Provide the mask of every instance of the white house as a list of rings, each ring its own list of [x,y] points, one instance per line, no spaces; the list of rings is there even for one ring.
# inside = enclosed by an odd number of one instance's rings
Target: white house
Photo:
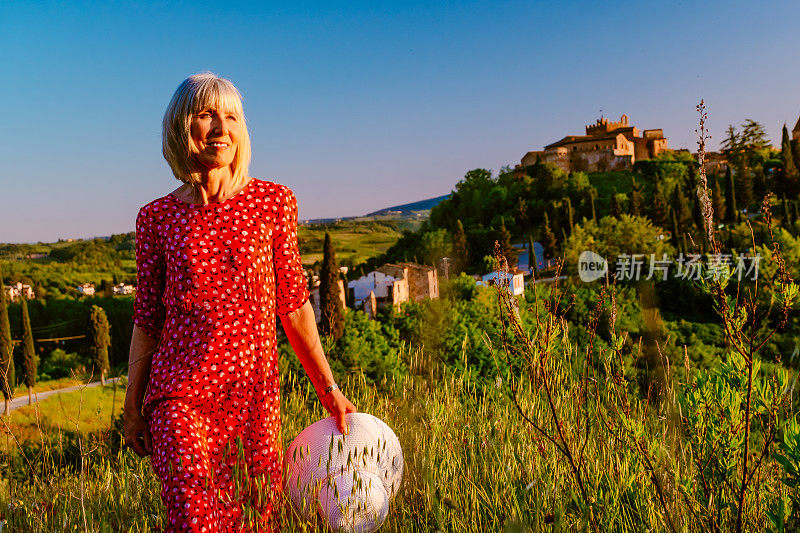
[[[24,295],[26,299],[30,300],[35,298],[34,292],[31,286],[27,284],[22,284],[21,282],[17,282],[16,284],[5,286],[5,291],[8,296],[9,300],[13,301],[14,300],[22,295]]]
[[[95,294],[95,288],[93,284],[89,283],[85,283],[77,287],[77,290],[81,293],[88,296],[91,296]]]
[[[494,286],[499,284],[499,282],[503,280],[503,275],[507,275],[508,284],[512,294],[516,296],[524,294],[524,271],[517,269],[515,269],[507,274],[496,271],[491,272],[482,276],[479,285],[486,286]]]
[[[380,271],[376,270],[348,283],[348,288],[353,290],[354,303],[356,308],[361,307],[366,300],[370,298],[370,293],[373,293],[375,298],[381,298],[390,300],[393,304],[409,300],[409,290],[407,280],[391,276]]]
[[[113,294],[125,295],[133,293],[135,289],[133,285],[121,283],[113,286]]]

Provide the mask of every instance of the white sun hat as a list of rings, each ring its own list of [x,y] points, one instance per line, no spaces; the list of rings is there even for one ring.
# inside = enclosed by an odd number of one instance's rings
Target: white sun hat
[[[284,490],[295,509],[308,521],[317,513],[332,530],[356,533],[372,533],[382,526],[388,514],[390,501],[398,491],[401,482],[404,464],[402,451],[397,436],[381,419],[365,413],[350,413],[346,415],[350,435],[341,435],[332,416],[306,427],[291,443],[284,457],[285,486]]]

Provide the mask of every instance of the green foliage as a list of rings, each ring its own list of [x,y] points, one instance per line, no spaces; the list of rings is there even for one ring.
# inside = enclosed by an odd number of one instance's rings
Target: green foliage
[[[65,247],[53,249],[50,253],[51,258],[60,262],[80,264],[105,265],[115,265],[119,266],[119,262],[122,257],[118,251],[107,241],[100,239],[95,239],[88,241],[81,241]]]
[[[471,260],[469,268],[480,269],[482,256],[492,252],[501,224],[505,224],[513,242],[526,241],[533,228],[542,226],[545,214],[549,213],[549,220],[557,234],[568,233],[576,217],[577,205],[585,216],[591,212],[591,187],[588,175],[581,173],[566,174],[555,165],[539,163],[525,169],[525,174],[519,177],[512,172],[501,172],[496,178],[489,170],[477,169],[467,172],[465,176],[456,186],[451,196],[432,209],[429,226],[421,228],[423,234],[434,229],[443,229],[455,233],[458,220],[463,225]],[[420,250],[410,236],[403,242],[398,242],[398,246],[406,250],[407,255],[412,255],[410,250]],[[424,253],[415,253],[423,258]]]
[[[722,194],[721,188],[719,184],[720,180],[716,178],[712,191],[712,202],[714,213],[714,219],[716,223],[726,220],[726,206],[725,199]]]
[[[618,219],[611,217],[605,217],[597,223],[590,221],[583,225],[578,225],[573,233],[567,240],[564,246],[565,268],[576,268],[580,253],[586,250],[591,250],[607,259],[610,264],[621,254],[644,254],[648,259],[651,253],[660,259],[665,252],[669,257],[673,249],[659,237],[663,231],[644,218],[624,214]]]
[[[664,194],[669,194],[677,184],[685,184],[689,175],[689,167],[693,166],[697,163],[690,161],[662,160],[656,159],[654,160],[641,160],[634,163],[634,171],[644,183],[654,185],[660,185]]]
[[[615,190],[611,197],[609,212],[609,216],[618,219],[622,216],[623,211],[621,202],[618,195]]]
[[[669,210],[666,199],[664,195],[662,186],[660,182],[657,182],[654,190],[650,212],[650,219],[655,225],[663,228],[667,227],[669,220]]]
[[[545,212],[541,233],[542,231],[541,237],[545,259],[553,259],[558,253],[558,242],[551,226],[548,215]]]
[[[644,199],[643,190],[640,184],[633,178],[631,190],[628,196],[629,215],[638,216],[644,216]]]
[[[673,190],[671,206],[679,231],[682,232],[687,231],[692,220],[692,215],[686,197],[683,192],[681,185],[678,183]]]
[[[730,165],[726,166],[725,179],[725,198],[726,212],[727,216],[726,221],[731,221],[735,220],[739,209],[737,208],[735,186],[731,171]]]
[[[731,524],[735,523],[739,491],[739,485],[730,481],[739,478],[744,449],[744,440],[748,435],[744,428],[748,421],[747,404],[752,404],[752,435],[760,435],[759,439],[753,438],[753,443],[769,447],[776,431],[776,427],[785,399],[784,393],[788,380],[787,371],[776,368],[772,375],[761,376],[761,360],[753,359],[752,377],[754,385],[752,398],[748,398],[748,368],[744,357],[735,350],[729,352],[726,359],[710,371],[701,371],[680,399],[684,417],[685,430],[697,472],[680,480],[682,489],[688,496],[701,520],[709,524]],[[762,497],[754,487],[749,497]]]
[[[361,311],[347,311],[344,327],[344,333],[332,349],[333,359],[338,374],[355,373],[359,374],[363,373],[370,383],[379,383],[387,378],[403,376],[405,370],[405,364],[402,359],[402,350],[399,345],[399,332],[390,324],[370,319]]]
[[[462,272],[470,262],[470,257],[469,250],[462,222],[457,219],[456,228],[453,236],[452,255],[452,270],[453,274],[458,274]]]
[[[506,228],[504,220],[501,218],[500,228],[497,234],[497,240],[500,246],[501,252],[506,259],[509,266],[513,268],[517,263],[517,252],[511,242],[511,234]]]
[[[85,371],[86,361],[76,353],[68,353],[62,349],[58,348],[51,351],[47,357],[44,357],[39,366],[39,374],[38,379],[42,381],[71,377],[74,372],[80,374]]]

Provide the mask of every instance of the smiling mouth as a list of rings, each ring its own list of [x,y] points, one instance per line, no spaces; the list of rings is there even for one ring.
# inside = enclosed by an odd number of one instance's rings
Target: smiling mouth
[[[228,147],[228,144],[226,143],[216,142],[207,143],[209,144],[207,145],[210,146],[217,148],[224,148]]]

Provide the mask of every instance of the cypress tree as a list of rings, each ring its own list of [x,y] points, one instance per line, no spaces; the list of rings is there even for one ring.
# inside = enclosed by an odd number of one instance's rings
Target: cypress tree
[[[792,146],[788,131],[786,124],[784,124],[782,133],[781,154],[781,159],[784,164],[784,173],[787,178],[797,178],[798,174],[797,163],[794,159],[792,151]]]
[[[739,205],[746,209],[753,203],[753,185],[749,170],[742,157],[737,167],[736,186],[736,191],[738,194]]]
[[[563,201],[564,214],[566,222],[566,233],[571,234],[574,228],[574,215],[571,200],[568,195]]]
[[[683,250],[681,244],[679,223],[674,210],[670,210],[671,218],[671,225],[672,241],[673,245],[678,252],[682,252]]]
[[[13,357],[13,347],[10,329],[10,325],[6,300],[6,293],[2,278],[2,272],[0,269],[0,382],[5,400],[5,405],[4,414],[9,414],[9,402],[13,397],[15,385],[15,373]]]
[[[596,221],[596,213],[594,199],[596,195],[596,190],[592,187],[585,190],[583,201],[584,217],[590,220]]]
[[[725,178],[725,200],[727,221],[732,221],[736,220],[738,211],[737,207],[736,198],[735,187],[731,171],[729,164],[726,169]]]
[[[538,277],[538,257],[537,259],[534,243],[532,236],[529,236],[529,240],[528,244],[529,248],[529,267],[531,268],[534,275]]]
[[[501,217],[501,222],[497,237],[500,244],[502,254],[507,260],[509,268],[512,270],[517,266],[518,255],[516,250],[511,243],[511,234],[506,227],[504,222],[504,218]]]
[[[638,216],[642,216],[643,212],[643,207],[644,201],[642,189],[635,179],[632,180],[632,187],[628,197],[629,203],[629,211],[631,215]]]
[[[321,317],[319,327],[324,335],[330,335],[336,341],[342,336],[344,327],[343,309],[340,297],[339,280],[339,268],[330,236],[326,231],[323,247],[323,260],[321,268],[319,293],[320,297],[320,311]]]
[[[100,375],[101,384],[105,387],[105,377],[110,368],[108,356],[108,349],[111,343],[109,323],[104,309],[94,304],[91,310],[89,328],[90,349],[94,368]]]
[[[650,217],[654,224],[662,228],[666,228],[669,220],[669,215],[667,203],[662,190],[660,183],[656,183]]]
[[[754,198],[755,202],[761,199],[767,194],[768,188],[766,177],[762,164],[758,164],[755,169],[752,182]]]
[[[469,254],[467,242],[462,222],[460,219],[456,221],[456,229],[453,238],[453,259],[454,275],[465,271],[469,264]]]
[[[790,220],[790,216],[789,207],[785,196],[782,196],[782,211],[783,221],[782,221],[784,226],[788,226]]]
[[[610,216],[616,219],[620,219],[622,215],[622,207],[620,204],[617,194],[616,189],[614,189],[611,196],[610,207]]]
[[[702,208],[698,197],[693,203],[692,206],[692,216],[694,223],[698,230],[702,233],[704,229],[704,222],[702,212]]]
[[[682,189],[679,183],[677,183],[673,191],[671,206],[672,210],[680,231],[683,232],[688,229],[692,216],[686,197],[682,194]]]
[[[521,234],[524,235],[528,233],[530,229],[530,218],[528,214],[528,205],[523,197],[519,197],[516,208],[515,218]]]
[[[547,260],[553,259],[557,254],[557,248],[558,244],[554,233],[551,227],[548,215],[545,212],[542,230],[542,244],[544,248],[544,255]]]
[[[686,164],[687,171],[686,186],[687,190],[695,190],[698,184],[697,172],[697,168],[694,161],[692,161]]]
[[[716,179],[714,185],[712,192],[712,202],[715,220],[718,222],[725,220],[726,214],[726,210],[724,198],[722,194],[719,179]]]
[[[105,297],[113,297],[113,287],[111,283],[107,280],[103,278],[100,285],[99,292]]]
[[[28,388],[29,404],[32,404],[32,388],[36,385],[37,369],[37,364],[32,331],[27,304],[27,299],[23,294],[21,298],[23,332],[22,339],[22,351],[24,378],[24,382]]]

